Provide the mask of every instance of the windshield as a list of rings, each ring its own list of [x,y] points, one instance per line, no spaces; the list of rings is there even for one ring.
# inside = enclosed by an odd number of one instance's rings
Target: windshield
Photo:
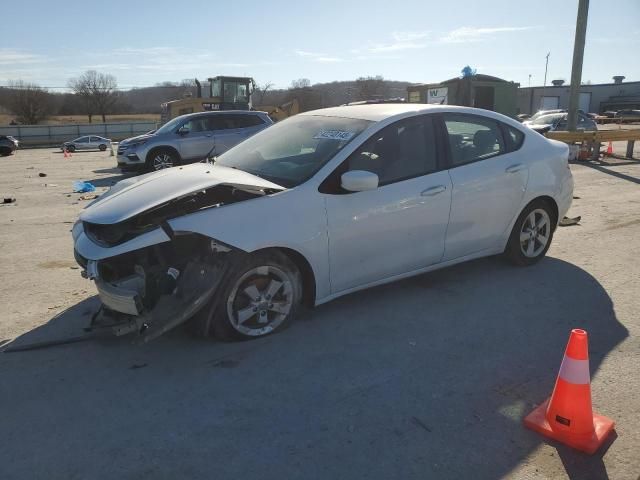
[[[301,184],[312,176],[338,152],[368,126],[372,122],[365,120],[338,117],[310,116],[294,116],[268,128],[226,152],[217,159],[216,163],[248,172],[288,188]]]
[[[566,114],[562,113],[558,114],[543,115],[537,118],[533,119],[532,124],[537,125],[546,125],[553,124],[558,121],[564,119]]]
[[[155,133],[158,134],[162,134],[171,132],[177,128],[178,126],[183,120],[181,117],[176,117],[176,118],[168,122],[158,129]]]

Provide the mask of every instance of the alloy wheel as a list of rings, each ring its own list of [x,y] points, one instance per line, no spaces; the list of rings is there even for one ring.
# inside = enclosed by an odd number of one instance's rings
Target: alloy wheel
[[[227,300],[227,314],[233,328],[243,335],[255,337],[268,334],[282,324],[292,310],[294,298],[292,283],[287,274],[279,268],[272,266],[261,266],[250,270],[238,279]]]
[[[169,154],[165,153],[160,153],[154,157],[153,162],[153,169],[157,171],[162,169],[169,168],[173,166],[173,159]]]
[[[549,215],[544,209],[534,209],[524,220],[521,228],[520,237],[520,247],[524,256],[528,258],[534,258],[541,254],[547,246],[551,235],[551,223]]]

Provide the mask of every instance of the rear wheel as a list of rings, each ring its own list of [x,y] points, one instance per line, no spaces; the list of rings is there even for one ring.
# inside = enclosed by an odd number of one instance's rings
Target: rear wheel
[[[102,151],[106,151],[107,147],[105,144],[101,144],[100,146],[99,144],[99,150]]]
[[[66,147],[68,152],[75,152],[76,148],[74,145],[69,145]]]
[[[547,202],[543,200],[536,200],[528,205],[523,211],[515,223],[506,248],[505,253],[506,257],[513,263],[517,265],[524,266],[532,265],[538,262],[546,253],[550,247],[555,228],[555,217],[552,210]]]
[[[223,340],[259,338],[282,330],[291,323],[300,304],[302,295],[301,275],[294,263],[285,255],[277,251],[270,251],[249,256],[230,272],[223,288],[219,291],[213,307],[215,311],[203,312],[194,318],[191,330],[201,336],[212,334]]]

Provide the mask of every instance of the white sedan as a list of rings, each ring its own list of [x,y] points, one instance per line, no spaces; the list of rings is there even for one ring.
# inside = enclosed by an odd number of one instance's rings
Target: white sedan
[[[82,212],[73,230],[76,258],[87,277],[94,280],[110,322],[117,321],[117,333],[138,332],[146,341],[187,320],[198,334],[239,338],[256,338],[282,329],[292,321],[299,304],[318,305],[348,293],[485,256],[503,254],[516,265],[533,265],[546,254],[559,221],[571,206],[573,186],[566,145],[546,138],[503,115],[474,108],[412,104],[347,105],[304,113],[278,123],[242,143],[212,161],[166,170],[122,181]]]
[[[87,135],[68,142],[64,142],[60,148],[64,151],[65,149],[68,151],[73,152],[77,150],[96,150],[105,151],[109,148],[111,148],[111,139],[93,135]]]

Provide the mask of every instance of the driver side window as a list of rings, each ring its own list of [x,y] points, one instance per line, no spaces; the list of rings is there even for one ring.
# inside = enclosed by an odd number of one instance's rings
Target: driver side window
[[[376,133],[368,140],[346,160],[347,167],[342,172],[357,170],[369,171],[378,175],[379,181],[379,186],[382,186],[431,173],[437,170],[437,157],[433,121],[431,116],[422,116],[399,121]]]

